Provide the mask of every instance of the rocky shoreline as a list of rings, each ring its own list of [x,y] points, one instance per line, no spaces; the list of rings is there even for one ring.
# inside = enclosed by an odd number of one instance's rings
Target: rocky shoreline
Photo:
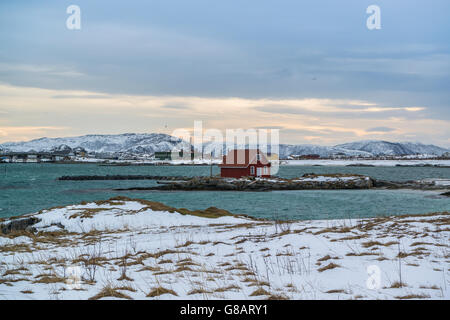
[[[106,175],[102,176],[96,175],[92,176],[84,175],[79,176],[63,176],[58,178],[58,180],[65,181],[85,181],[108,180],[174,180],[172,181],[179,180],[189,180],[193,177],[179,176],[164,176],[142,175]]]
[[[291,179],[273,178],[268,179],[251,177],[238,179],[211,177],[196,177],[186,180],[181,179],[176,181],[158,182],[159,186],[149,187],[142,187],[122,189],[114,189],[118,191],[133,190],[170,190],[193,191],[261,191],[284,190],[302,190],[325,189],[369,189],[373,187],[374,181],[370,177],[355,175],[304,175],[303,177]]]
[[[284,190],[355,189],[403,189],[426,190],[442,190],[447,191],[450,187],[450,180],[442,179],[431,179],[400,181],[396,181],[378,180],[368,176],[352,174],[325,174],[321,175],[311,174],[306,174],[301,177],[289,179],[285,179],[277,177],[270,178],[244,177],[239,179],[201,176],[197,177],[179,176],[128,175],[82,176],[63,176],[57,179],[63,181],[115,180],[156,180],[158,185],[149,187],[138,187],[114,189],[116,191],[145,190],[176,190],[193,191],[197,190],[202,191],[261,191]]]

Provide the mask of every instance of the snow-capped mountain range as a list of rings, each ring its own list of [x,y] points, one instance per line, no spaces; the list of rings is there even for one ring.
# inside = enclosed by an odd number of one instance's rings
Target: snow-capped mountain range
[[[59,138],[42,138],[24,142],[5,143],[0,145],[0,148],[13,152],[26,152],[30,151],[41,152],[60,152],[65,153],[78,148],[83,149],[88,152],[103,153],[107,153],[152,154],[159,151],[169,151],[180,143],[185,144],[181,139],[164,134],[150,133],[152,134],[142,134],[126,133],[128,134],[108,135],[88,135],[75,137]]]
[[[142,134],[126,133],[128,134],[108,135],[88,135],[76,137],[58,138],[42,138],[24,142],[16,142],[0,144],[0,150],[14,152],[27,152],[31,151],[42,152],[65,152],[78,149],[89,152],[100,153],[118,154],[122,153],[139,155],[146,154],[152,154],[159,151],[170,151],[175,147],[181,145],[185,147],[190,146],[188,142],[183,141],[178,138],[165,134],[154,133],[146,134]],[[280,158],[286,158],[292,155],[300,155],[317,154],[324,157],[339,153],[349,156],[408,155],[422,154],[435,155],[440,156],[450,150],[433,145],[427,145],[419,143],[403,142],[396,143],[384,141],[373,140],[369,140],[330,146],[308,145],[300,145],[280,144],[279,149]],[[227,147],[211,143],[205,143],[204,145],[197,148],[205,151],[214,150],[214,146],[219,148],[215,149],[225,151]]]

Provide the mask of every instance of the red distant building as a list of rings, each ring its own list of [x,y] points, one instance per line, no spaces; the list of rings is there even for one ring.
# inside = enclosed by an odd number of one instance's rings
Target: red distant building
[[[223,156],[223,163],[219,165],[221,172],[221,177],[240,178],[246,176],[265,177],[267,178],[271,176],[270,170],[271,164],[267,159],[266,155],[258,149],[236,149],[228,152],[227,156]]]

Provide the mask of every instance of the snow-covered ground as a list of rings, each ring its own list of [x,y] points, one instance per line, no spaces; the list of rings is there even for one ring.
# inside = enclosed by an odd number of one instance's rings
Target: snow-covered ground
[[[322,160],[318,159],[316,160],[284,160],[280,161],[280,165],[288,165],[311,166],[317,165],[328,166],[337,166],[358,165],[381,166],[394,166],[398,165],[409,166],[421,166],[425,165],[442,166],[450,166],[450,160],[368,160],[356,159],[352,160],[346,159],[338,159],[334,160],[330,159]]]
[[[92,299],[111,298],[154,299],[433,299],[450,299],[449,213],[396,217],[344,220],[282,222],[257,220],[242,216],[232,216],[223,211],[212,209],[201,212],[179,211],[157,203],[124,198],[51,209],[33,215],[42,220],[35,226],[40,233],[36,234],[17,232],[0,236],[0,299]]]
[[[222,159],[215,159],[211,160],[207,159],[182,160],[154,160],[150,159],[144,160],[146,159],[138,160],[123,160],[105,159],[82,157],[74,157],[73,161],[77,162],[92,163],[100,163],[123,164],[127,164],[140,165],[144,164],[163,165],[201,165],[218,164],[222,163]]]

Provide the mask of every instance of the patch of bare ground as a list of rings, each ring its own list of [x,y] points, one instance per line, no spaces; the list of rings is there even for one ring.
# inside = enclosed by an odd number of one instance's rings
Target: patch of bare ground
[[[180,245],[176,246],[176,248],[180,248],[187,247],[195,243],[192,241],[186,241],[186,242]]]
[[[136,271],[139,272],[147,271],[156,272],[161,271],[161,268],[159,267],[148,266],[144,266],[144,267]]]
[[[399,281],[394,281],[396,282],[393,282],[389,288],[393,289],[394,288],[401,288],[406,287],[408,286],[404,283]]]
[[[196,271],[191,268],[187,266],[179,266],[181,267],[177,267],[174,271],[175,272],[184,272],[186,271],[192,272]]]
[[[32,238],[34,237],[34,234],[28,231],[22,230],[13,230],[7,233],[6,234],[0,231],[0,237],[12,239],[23,236],[25,237]],[[12,219],[11,217],[10,219]]]
[[[411,299],[423,299],[430,298],[430,296],[426,294],[411,294],[402,296],[397,296],[394,298],[402,300]]]
[[[240,290],[241,288],[239,286],[235,285],[228,285],[230,286],[222,287],[218,288],[213,291],[216,292],[225,292],[235,290]]]
[[[204,210],[196,210],[192,211],[185,208],[181,208],[179,209],[165,205],[159,202],[150,201],[141,199],[132,199],[127,197],[119,196],[110,199],[100,204],[108,203],[112,201],[123,201],[121,202],[130,201],[137,202],[145,206],[145,207],[139,210],[140,211],[152,210],[155,211],[166,211],[172,213],[176,212],[185,215],[189,215],[210,218],[217,218],[225,216],[239,216],[244,217],[244,215],[235,215],[226,210],[220,209],[215,207],[211,207]]]
[[[167,289],[163,287],[159,286],[150,290],[150,292],[145,296],[148,297],[155,297],[160,296],[164,294],[170,294],[176,296],[178,296],[178,294],[174,291],[170,289]]]
[[[365,238],[369,237],[368,236],[367,234],[359,234],[357,235],[349,236],[341,238],[332,239],[329,241],[333,242],[340,241],[357,240]]]
[[[3,274],[2,276],[4,277],[12,275],[21,275],[23,271],[27,272],[29,270],[23,267],[19,267],[21,268],[10,269],[6,270]]]
[[[161,257],[165,255],[171,254],[175,254],[190,253],[186,251],[177,250],[165,249],[167,250],[163,250],[151,255],[151,257],[156,259]]]
[[[327,255],[323,257],[318,259],[317,261],[320,262],[326,261],[332,259],[339,259],[339,257],[332,257],[329,255]]]
[[[441,289],[439,287],[435,285],[429,286],[422,285],[418,288],[424,289],[428,289],[439,290]]]
[[[355,252],[351,252],[346,254],[346,256],[370,256],[370,255],[374,256],[379,255],[378,253],[366,251],[367,252],[358,252],[360,253]]]
[[[108,297],[112,297],[116,298],[123,299],[131,300],[132,298],[129,296],[119,291],[120,290],[122,290],[118,287],[115,287],[109,284],[108,284],[97,294],[89,298],[89,300],[97,300]]]
[[[33,281],[33,283],[43,283],[47,284],[54,283],[65,283],[66,279],[62,277],[58,276],[54,274],[42,274],[35,277],[36,280]]]
[[[6,278],[0,278],[0,284],[4,284],[8,286],[12,286],[12,283],[23,281],[29,281],[29,279],[23,278],[13,278],[10,277]]]
[[[261,296],[265,295],[267,296],[271,296],[271,294],[263,288],[259,288],[257,289],[249,295],[252,296]]]
[[[271,295],[266,299],[269,300],[289,300],[289,298],[284,295],[274,294],[272,295]]]
[[[122,273],[122,275],[116,280],[121,281],[133,281],[135,280],[129,277],[124,273]]]
[[[22,253],[30,253],[33,251],[30,245],[26,244],[16,243],[18,244],[8,244],[1,246],[0,247],[0,252]]]
[[[255,280],[255,281],[249,284],[248,287],[254,286],[261,287],[265,286],[270,287],[270,284],[269,283],[265,281],[261,281]]]
[[[369,248],[375,246],[385,246],[385,247],[397,244],[399,243],[396,241],[392,241],[384,243],[377,241],[369,241],[361,244],[364,248]]]
[[[88,218],[92,218],[98,213],[104,211],[108,211],[111,209],[109,208],[83,208],[81,209],[78,208],[74,209],[70,209],[68,210],[78,211],[73,214],[69,216],[69,219],[81,218],[82,219]]]
[[[347,233],[351,231],[352,229],[353,228],[342,226],[344,227],[333,227],[325,228],[314,233],[312,234],[316,235],[319,235],[325,233]]]
[[[323,267],[318,269],[319,272],[323,272],[327,270],[329,270],[340,267],[341,266],[334,263],[331,263]]]
[[[406,265],[408,266],[419,267],[419,264],[413,263],[407,263]]]
[[[400,252],[397,254],[397,258],[405,258],[409,256],[429,256],[430,254],[431,253],[424,251],[427,249],[423,248],[417,248],[413,251],[409,252]]]
[[[346,291],[342,289],[331,289],[333,290],[329,290],[324,293],[326,293],[330,294],[343,293],[344,293],[345,295]]]
[[[173,262],[172,260],[168,259],[164,259],[160,261],[159,260],[158,264],[172,264]]]
[[[185,258],[183,259],[179,259],[181,260],[177,261],[177,265],[180,266],[186,266],[188,265],[199,266],[199,263],[198,263],[194,261],[190,258]]]
[[[433,243],[427,242],[415,242],[410,245],[411,247],[416,246],[430,245],[434,245]]]
[[[191,290],[186,294],[190,295],[199,294],[210,294],[214,292],[212,292],[202,288],[196,288]]]
[[[233,270],[240,271],[248,271],[248,269],[246,265],[242,263],[237,263],[239,264],[232,265],[224,270],[229,271],[235,271]]]
[[[35,293],[31,290],[23,290],[19,292],[22,292],[20,293],[27,294],[31,294]]]

